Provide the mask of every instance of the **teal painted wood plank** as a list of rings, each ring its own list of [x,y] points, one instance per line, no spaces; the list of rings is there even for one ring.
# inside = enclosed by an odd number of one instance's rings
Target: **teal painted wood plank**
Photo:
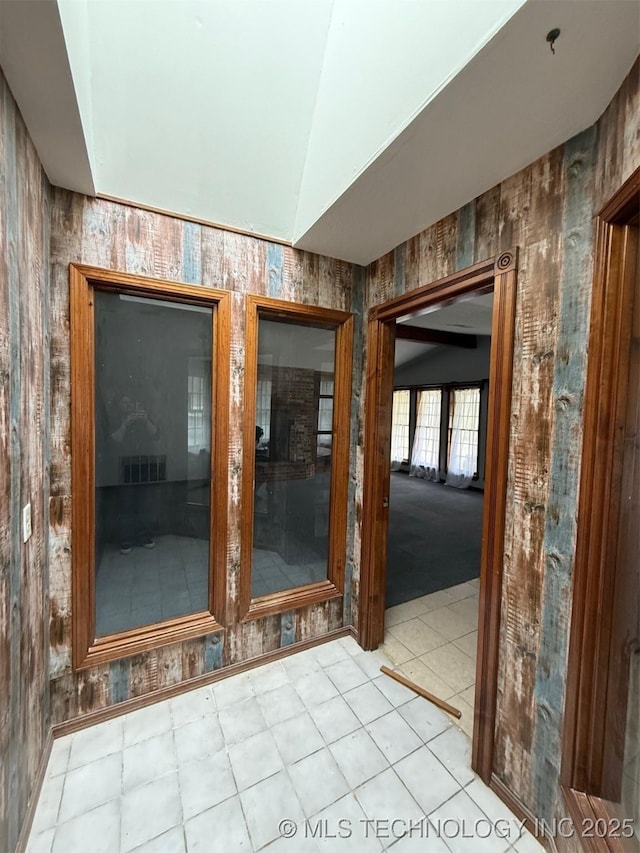
[[[552,819],[560,768],[562,724],[564,708],[572,574],[575,549],[578,482],[579,478],[583,399],[589,324],[590,291],[593,272],[593,187],[596,152],[596,129],[592,127],[566,143],[564,154],[566,189],[563,216],[564,252],[553,390],[555,404],[553,437],[551,451],[551,474],[544,535],[545,570],[543,585],[540,641],[534,693],[536,712],[532,758],[536,814],[547,819]]]
[[[405,291],[405,264],[407,248],[407,243],[403,243],[394,250],[394,295],[397,296],[402,295]]]
[[[283,246],[273,243],[267,243],[267,267],[268,289],[268,296],[275,298],[281,298],[283,283]]]
[[[289,645],[295,642],[295,616],[294,611],[288,611],[281,614],[280,648]]]
[[[182,269],[183,279],[185,283],[198,284],[202,282],[201,244],[201,225],[194,223],[186,222],[183,224],[182,245]]]
[[[222,666],[223,644],[223,636],[219,633],[206,636],[204,642],[204,669],[208,672],[218,669]]]
[[[109,666],[109,688],[110,704],[122,702],[130,698],[130,669],[131,661],[129,657],[121,660],[112,661]]]
[[[474,258],[475,235],[476,227],[475,215],[476,209],[475,200],[473,200],[458,211],[457,237],[456,256],[456,270],[460,270],[473,264]]]

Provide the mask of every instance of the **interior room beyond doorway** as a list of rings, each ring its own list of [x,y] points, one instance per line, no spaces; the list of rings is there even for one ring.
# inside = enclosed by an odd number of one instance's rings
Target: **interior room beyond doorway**
[[[493,294],[485,294],[397,323],[391,449],[391,465],[384,651],[408,678],[461,710],[460,727],[472,737],[475,683],[489,364]]]

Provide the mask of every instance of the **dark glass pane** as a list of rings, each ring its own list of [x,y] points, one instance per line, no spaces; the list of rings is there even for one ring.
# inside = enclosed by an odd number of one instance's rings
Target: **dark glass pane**
[[[254,499],[254,522],[252,596],[257,597],[327,579],[328,562],[328,529],[331,470],[331,438],[333,407],[333,381],[335,354],[335,331],[260,318],[258,340],[258,366],[257,417],[262,419],[256,426],[256,473]]]
[[[96,633],[100,637],[208,609],[212,314],[211,309],[98,291],[95,299],[96,475],[96,575],[95,579]]]

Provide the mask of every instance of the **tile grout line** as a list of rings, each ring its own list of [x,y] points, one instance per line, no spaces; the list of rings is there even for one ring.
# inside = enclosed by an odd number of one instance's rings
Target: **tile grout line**
[[[70,770],[71,757],[77,733],[72,734],[61,765],[64,769],[54,776],[46,776],[46,782],[61,776],[63,777],[54,826],[42,828],[41,833],[49,832],[52,828],[51,850],[55,844],[57,833],[60,827],[116,800],[119,804],[118,814],[120,847],[121,853],[126,849],[123,837],[124,763],[125,749],[135,747],[154,738],[170,734],[173,755],[172,770],[164,772],[158,778],[167,777],[173,773],[177,773],[178,821],[152,838],[145,839],[139,846],[143,846],[180,826],[185,849],[188,850],[186,826],[189,821],[236,798],[244,821],[244,828],[253,850],[264,850],[279,840],[277,835],[259,846],[255,843],[250,831],[242,795],[257,785],[267,782],[280,774],[295,793],[296,801],[304,820],[310,819],[333,806],[344,797],[351,797],[365,816],[369,814],[356,790],[371,783],[382,774],[392,770],[402,789],[425,818],[442,808],[461,792],[465,793],[478,811],[490,821],[490,817],[468,790],[479,778],[473,774],[471,779],[462,783],[444,762],[444,751],[442,760],[433,749],[434,743],[451,732],[458,733],[449,737],[467,736],[461,728],[445,717],[437,723],[446,722],[445,728],[429,736],[429,721],[419,728],[415,715],[404,716],[401,711],[419,699],[408,692],[406,697],[384,693],[376,683],[382,676],[375,672],[375,665],[367,662],[385,658],[383,653],[366,653],[359,650],[351,653],[341,637],[336,643],[335,650],[341,648],[341,656],[329,653],[329,648],[319,654],[314,650],[313,658],[318,668],[310,669],[307,675],[321,673],[336,692],[334,696],[326,696],[319,702],[314,695],[308,695],[305,702],[296,686],[302,676],[292,677],[287,667],[281,664],[280,668],[284,674],[284,682],[276,681],[275,688],[269,683],[268,676],[271,671],[271,678],[278,662],[266,664],[265,668],[236,676],[236,688],[245,678],[248,694],[239,691],[240,700],[233,698],[233,687],[229,692],[233,699],[220,709],[214,685],[207,685],[206,690],[212,704],[211,712],[198,707],[197,716],[192,720],[187,717],[181,725],[177,725],[176,709],[173,704],[177,697],[167,700],[168,730],[145,736],[145,730],[138,731],[135,741],[125,745],[127,722],[131,715],[131,722],[146,709],[123,716],[118,735],[121,747],[113,751],[119,753],[120,777],[119,795],[71,818],[62,825],[59,820],[68,774],[108,757],[112,752],[94,758]],[[198,758],[183,762],[179,756],[176,732],[180,729],[210,717],[219,726],[222,746],[214,754],[222,753],[226,758],[235,790],[215,805],[205,805],[203,809],[187,819],[184,810],[183,784],[181,778],[181,769],[186,765],[208,759]],[[348,789],[339,797],[331,793],[331,799],[308,818],[292,773],[292,768],[313,756],[325,753],[335,764],[342,780]],[[455,784],[456,790],[440,804],[425,814],[409,786],[397,771],[399,764],[421,750],[423,746],[446,774]],[[268,734],[273,742],[281,767],[240,790],[230,755],[230,749],[259,734]],[[382,758],[383,767],[354,785],[349,782],[332,750],[338,742],[345,741],[357,735],[364,736],[368,739]],[[274,728],[287,720],[304,715],[310,721],[321,745],[307,754],[288,762],[285,760],[280,743],[275,737]],[[249,700],[254,700],[264,728],[233,743],[229,743],[220,719],[220,712],[234,708]],[[397,717],[418,740],[418,745],[394,760],[384,751],[384,726],[379,735],[382,739],[379,743],[371,729],[379,721],[390,717],[389,726]],[[283,721],[270,723],[263,712],[259,697],[285,689],[293,688],[304,709]],[[357,728],[330,741],[331,730],[326,735],[320,730],[312,711],[335,700],[341,700],[336,713],[347,711],[357,724]],[[370,683],[388,707],[365,722],[356,712],[346,697],[350,694],[367,687]],[[340,665],[354,663],[365,680],[351,686],[349,675],[350,666]],[[395,839],[392,844],[381,843],[382,849],[392,849],[400,839]],[[135,786],[132,791],[151,783],[156,779],[143,781]],[[340,679],[349,686],[344,691],[339,688]],[[268,685],[268,689],[256,690],[256,684]],[[458,762],[456,757],[454,765],[466,766],[466,762]],[[267,677],[261,683],[258,673]],[[452,756],[457,756],[459,752],[455,748]],[[352,671],[351,678],[360,676]],[[219,684],[230,684],[232,679]],[[457,696],[470,688],[464,688]],[[396,669],[402,665],[393,664]],[[367,658],[369,654],[377,657]],[[136,848],[130,850],[134,853]]]

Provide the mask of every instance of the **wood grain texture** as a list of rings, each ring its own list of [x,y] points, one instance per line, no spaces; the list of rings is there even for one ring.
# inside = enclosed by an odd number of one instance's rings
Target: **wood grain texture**
[[[285,247],[283,251],[283,291],[282,298],[286,299],[293,302],[303,302],[303,274],[304,270],[303,255],[304,254],[289,247]]]
[[[310,305],[316,305],[320,304],[319,272],[319,266],[320,260],[318,256],[308,252],[302,252],[302,259],[303,268],[302,273],[302,281],[301,302]]]
[[[147,690],[138,695],[132,695],[129,699],[83,715],[72,717],[68,721],[52,726],[51,731],[54,739],[82,730],[125,714],[183,694],[191,690],[215,683],[219,680],[245,672],[262,665],[343,637],[353,636],[350,627],[341,627],[304,642],[289,644],[253,658],[225,667],[212,668],[197,677],[151,691]],[[132,667],[136,658],[132,658]]]
[[[599,210],[614,194],[632,174],[640,161],[640,59],[638,57],[622,85],[598,123],[597,162],[595,172],[594,209]]]
[[[4,626],[0,634],[0,680],[3,685],[11,684],[11,672],[12,644],[16,641],[11,613],[11,574],[4,567],[11,566],[13,549],[10,513],[12,502],[12,449],[10,417],[10,402],[12,394],[11,377],[11,337],[9,281],[8,218],[15,213],[8,208],[7,191],[4,184],[0,190],[0,323],[0,564],[3,568],[0,574],[0,625]],[[9,757],[12,739],[12,716],[19,711],[13,708],[9,700],[9,691],[5,689],[0,695],[0,844],[9,847]],[[0,116],[2,128],[7,128],[7,113],[9,109],[8,89],[3,79],[0,86]],[[7,151],[9,142],[7,130],[0,134],[0,167],[3,173],[8,170]]]
[[[498,214],[500,207],[499,203],[501,191],[501,186],[496,186],[477,198],[475,202],[474,233],[474,260],[479,261],[496,255],[498,251],[499,229],[499,221]]]
[[[73,664],[76,669],[82,669],[219,630],[225,609],[227,473],[226,462],[228,425],[227,421],[229,386],[229,293],[169,282],[135,274],[72,264],[70,270],[71,353],[72,371],[72,529],[74,533],[72,554]],[[181,299],[204,304],[212,309],[213,336],[216,368],[212,378],[212,398],[215,428],[214,467],[216,474],[211,483],[211,575],[209,613],[192,614],[182,619],[169,620],[159,625],[147,625],[109,637],[95,639],[94,552],[94,433],[94,332],[93,307],[95,300],[95,288],[124,290],[130,294]],[[118,691],[123,692],[115,679]]]
[[[591,128],[564,145],[563,171],[566,176],[561,232],[565,235],[562,271],[558,287],[558,320],[551,391],[553,406],[553,435],[550,450],[551,463],[542,549],[545,557],[540,609],[541,613],[540,639],[534,686],[535,715],[533,753],[535,787],[529,799],[542,817],[552,817],[551,807],[560,772],[561,738],[565,695],[572,573],[576,544],[576,514],[581,453],[581,445],[574,440],[582,431],[584,390],[591,290],[593,275],[593,171],[596,137],[595,129]]]
[[[384,635],[384,599],[386,588],[386,564],[380,557],[387,554],[389,510],[388,489],[390,470],[390,455],[387,449],[390,445],[393,385],[393,354],[395,342],[395,322],[380,322],[377,312],[372,312],[368,319],[367,340],[368,351],[364,381],[364,393],[366,404],[366,417],[364,427],[366,439],[363,474],[362,520],[367,520],[362,529],[361,558],[359,578],[359,599],[358,640],[365,650],[374,649],[382,642]]]
[[[245,365],[246,361],[245,348],[246,306],[240,295],[236,293],[231,300],[231,326],[234,331],[230,345],[230,389],[229,412],[229,432],[227,444],[229,480],[228,489],[227,530],[227,581],[226,594],[227,598],[226,619],[228,625],[239,621],[241,595],[240,580],[241,550],[241,510],[244,497],[242,456],[244,419],[243,412],[243,399],[245,383]]]
[[[351,415],[346,581],[352,602],[333,599],[294,610],[286,628],[268,615],[242,627],[134,655],[117,671],[105,663],[78,674],[71,669],[71,487],[69,312],[68,263],[84,263],[231,291],[230,380],[228,453],[226,619],[233,621],[239,602],[240,541],[237,526],[242,498],[242,398],[244,391],[244,294],[250,293],[365,315],[370,307],[454,272],[472,251],[474,264],[516,245],[521,249],[515,336],[502,611],[495,774],[527,807],[548,815],[562,808],[553,769],[539,762],[537,752],[557,742],[558,715],[563,703],[563,665],[573,561],[571,524],[577,502],[566,472],[580,473],[575,457],[582,443],[581,378],[576,366],[587,350],[586,329],[571,316],[583,317],[590,297],[590,274],[584,262],[594,248],[586,210],[597,211],[640,164],[640,65],[637,61],[599,122],[591,161],[570,156],[571,142],[475,199],[473,218],[469,206],[425,230],[363,271],[336,261],[157,212],[49,188],[4,79],[0,78],[0,393],[0,557],[9,570],[0,575],[0,676],[11,689],[0,693],[0,846],[13,849],[50,719],[57,722],[114,706],[123,696],[143,697],[250,657],[276,641],[288,649],[292,639],[316,637],[357,618],[360,593],[361,523],[365,434],[363,387],[375,364],[366,352],[366,323],[355,324],[354,398]],[[23,548],[16,519],[28,492],[34,515],[34,537]],[[576,228],[569,227],[567,186],[581,182],[588,205],[577,206]],[[41,616],[50,594],[48,631]],[[42,425],[42,430],[26,430],[26,418]]]
[[[597,218],[597,237],[589,338],[590,350],[585,397],[584,439],[580,483],[568,681],[563,738],[562,780],[567,801],[580,816],[594,807],[607,819],[619,812],[620,790],[628,707],[629,624],[637,615],[637,591],[627,583],[637,566],[638,469],[637,461],[639,332],[638,276],[640,177],[639,168]],[[611,473],[602,483],[597,473],[604,469]]]
[[[459,270],[471,265],[474,260],[474,250],[476,230],[475,216],[476,214],[476,202],[474,200],[458,211],[457,232],[456,263],[456,269]]]
[[[291,611],[286,611],[280,614],[280,647],[289,645],[295,642],[295,630],[294,632],[295,622],[294,613]]]
[[[49,680],[49,637],[45,618],[48,590],[49,443],[49,275],[49,188],[33,145],[4,78],[0,77],[0,292],[0,683],[0,849],[14,850],[37,777],[50,723]],[[21,527],[22,507],[31,502],[33,536],[23,544]]]
[[[422,283],[420,277],[420,240],[418,235],[408,240],[406,244],[406,251],[404,261],[404,278],[405,292],[416,289]]]
[[[502,556],[505,545],[508,463],[511,447],[509,424],[511,407],[510,402],[513,374],[515,310],[517,299],[518,253],[515,249],[496,258],[494,278],[493,326],[501,329],[501,333],[492,339],[487,426],[485,487],[481,560],[480,564],[479,619],[476,668],[474,727],[472,757],[473,765],[486,783],[492,778],[496,743],[497,696],[500,653],[501,603],[504,580],[504,563]]]
[[[438,279],[437,270],[437,224],[426,229],[419,234],[419,276],[421,285]]]
[[[353,316],[345,312],[323,308],[290,304],[282,300],[250,295],[245,300],[244,394],[241,407],[243,452],[242,459],[242,500],[240,504],[240,540],[244,550],[240,561],[239,610],[234,611],[234,621],[251,620],[326,601],[343,594],[345,575],[347,536],[347,510],[349,475],[353,345]],[[327,575],[326,580],[256,598],[252,598],[252,568],[253,564],[255,456],[256,392],[258,378],[258,345],[260,320],[283,320],[300,325],[335,329],[334,402],[333,431],[331,466],[331,505],[329,509]],[[321,289],[328,290],[337,262],[332,267],[320,259],[319,269],[326,279],[320,284]]]
[[[50,494],[52,517],[48,540],[52,552],[51,581],[52,715],[56,723],[90,711],[93,705],[103,708],[129,697],[142,697],[164,688],[287,645],[297,638],[314,638],[351,622],[351,612],[343,607],[342,597],[292,609],[289,628],[283,630],[280,615],[261,614],[250,627],[239,626],[241,541],[240,522],[243,493],[243,448],[245,373],[245,296],[273,296],[293,307],[293,301],[340,312],[351,310],[355,271],[351,265],[249,237],[106,200],[92,200],[56,189],[52,200],[51,223],[52,266],[51,287],[52,388],[52,470]],[[227,631],[186,638],[159,648],[150,647],[130,656],[123,646],[129,663],[118,666],[98,662],[87,671],[71,671],[71,501],[70,391],[68,264],[101,265],[135,275],[146,275],[198,287],[228,291],[228,334],[220,337],[220,347],[228,356],[226,395],[222,386],[217,390],[218,404],[228,412],[228,434],[219,436],[224,456],[216,462],[226,484],[224,500],[228,524],[222,532],[226,583],[221,582],[222,600],[213,606],[228,626]],[[351,467],[356,456],[351,447],[346,455],[345,484],[356,482],[356,473]],[[346,549],[353,553],[354,530],[347,522]]]
[[[364,333],[366,326],[363,307],[366,278],[365,270],[361,267],[354,269],[352,282],[353,290],[351,307],[353,316],[353,336],[355,345],[353,349],[350,424],[350,444],[349,477],[347,503],[347,543],[344,588],[343,615],[344,624],[351,624],[357,628],[358,609],[352,605],[358,600],[357,589],[353,589],[358,582],[361,551],[361,535],[363,467],[364,451],[364,400],[362,379],[366,352],[365,337]]]
[[[406,287],[405,282],[405,265],[407,253],[407,243],[403,243],[394,250],[393,262],[394,276],[394,296],[397,296],[405,292]]]
[[[544,570],[543,540],[552,426],[552,391],[556,321],[556,294],[559,282],[559,224],[562,207],[560,163],[562,154],[556,150],[511,179],[501,188],[500,211],[501,240],[515,235],[522,246],[519,280],[519,298],[518,347],[514,360],[514,387],[519,389],[512,402],[511,459],[512,491],[506,533],[509,560],[505,564],[503,583],[503,601],[508,601],[501,627],[501,660],[509,656],[510,668],[499,667],[498,689],[501,704],[513,712],[498,714],[494,772],[499,766],[507,785],[512,777],[527,779],[533,735],[533,692],[530,687],[535,678],[542,577]],[[523,798],[528,803],[530,794],[527,790]],[[503,757],[508,754],[510,758],[508,766]]]
[[[593,215],[640,164],[640,65],[637,61],[597,126],[548,154],[476,199],[473,217],[470,206],[435,224],[394,250],[402,269],[389,271],[378,261],[368,267],[365,311],[384,302],[385,280],[403,281],[406,294],[447,273],[451,259],[467,258],[472,239],[474,263],[517,245],[520,249],[511,404],[505,539],[503,556],[502,625],[500,634],[494,774],[531,812],[546,816],[567,814],[558,779],[559,748],[566,679],[566,661],[575,541],[575,523],[583,422],[582,404],[587,346],[586,314],[590,301],[594,242]],[[416,243],[419,247],[418,274],[412,260]],[[363,597],[362,578],[356,578],[355,587]],[[367,375],[376,371],[367,354]]]

